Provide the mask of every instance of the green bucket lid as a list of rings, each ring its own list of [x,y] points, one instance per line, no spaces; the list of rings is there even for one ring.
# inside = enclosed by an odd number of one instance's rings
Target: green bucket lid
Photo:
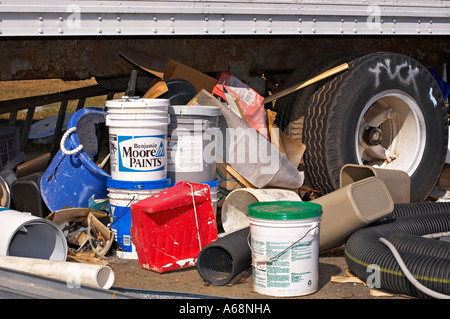
[[[299,201],[271,201],[267,202],[259,202],[253,203],[248,205],[248,215],[254,217],[263,219],[278,220],[285,220],[306,219],[311,218],[318,217],[322,215],[322,206],[316,203]]]

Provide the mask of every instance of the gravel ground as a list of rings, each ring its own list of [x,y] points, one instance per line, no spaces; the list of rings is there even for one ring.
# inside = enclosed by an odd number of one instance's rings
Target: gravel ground
[[[406,297],[389,294],[382,294],[378,296],[371,295],[371,289],[360,283],[341,283],[331,279],[335,276],[341,276],[348,277],[348,268],[343,255],[343,250],[338,250],[333,253],[322,254],[319,259],[319,290],[313,294],[291,298],[283,298],[264,295],[254,292],[251,271],[248,272],[248,276],[231,285],[220,286],[216,286],[205,283],[198,273],[195,267],[164,273],[159,273],[140,268],[138,260],[124,259],[118,259],[111,264],[116,276],[114,287],[188,293],[192,293],[209,296],[225,297],[245,299],[403,299]]]

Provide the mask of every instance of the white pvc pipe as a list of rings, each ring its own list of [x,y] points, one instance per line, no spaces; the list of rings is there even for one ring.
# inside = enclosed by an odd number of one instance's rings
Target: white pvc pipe
[[[30,214],[17,211],[7,208],[0,207],[0,255],[27,257],[53,260],[60,261],[65,261],[67,257],[68,248],[66,239],[64,235],[57,225],[50,221]]]
[[[115,276],[113,270],[108,266],[83,263],[60,261],[54,261],[42,259],[18,257],[6,256],[0,256],[0,267],[26,272],[59,280],[66,282],[67,286],[71,288],[78,288],[81,286],[89,286],[104,289],[110,289],[115,281]]]

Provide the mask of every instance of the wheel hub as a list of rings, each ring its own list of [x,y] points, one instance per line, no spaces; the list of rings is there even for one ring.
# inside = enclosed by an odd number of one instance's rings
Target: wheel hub
[[[377,167],[395,169],[400,169],[411,175],[419,165],[423,156],[426,142],[425,127],[425,121],[420,108],[416,101],[403,91],[395,90],[387,90],[381,92],[374,96],[367,102],[362,111],[355,134],[355,142],[357,149],[358,163]]]
[[[363,141],[369,145],[377,145],[381,144],[382,140],[382,132],[380,128],[376,127],[367,127],[364,132],[363,135]]]

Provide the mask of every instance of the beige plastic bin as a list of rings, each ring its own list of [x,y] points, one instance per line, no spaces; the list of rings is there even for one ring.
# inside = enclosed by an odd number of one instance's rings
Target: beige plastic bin
[[[334,248],[344,243],[347,238],[355,231],[368,224],[389,215],[394,210],[394,204],[386,185],[378,178],[374,177],[370,177],[347,185],[333,192],[311,201],[322,206],[323,211],[320,229],[320,246],[319,248],[320,252]]]
[[[369,177],[377,177],[383,181],[388,189],[394,203],[409,203],[410,201],[411,184],[409,175],[405,172],[400,170],[377,168],[365,165],[347,164],[341,168],[340,175],[340,188],[352,183]]]

